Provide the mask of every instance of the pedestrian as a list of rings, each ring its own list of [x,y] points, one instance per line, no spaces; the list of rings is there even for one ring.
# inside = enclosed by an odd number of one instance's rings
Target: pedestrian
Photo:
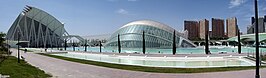
[[[22,55],[21,58],[22,60],[26,60],[25,59]]]
[[[25,49],[24,52],[25,54],[27,51],[27,49]]]

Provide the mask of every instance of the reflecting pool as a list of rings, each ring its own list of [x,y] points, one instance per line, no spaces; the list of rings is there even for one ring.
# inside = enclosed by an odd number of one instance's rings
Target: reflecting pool
[[[205,52],[205,51],[204,47],[199,47],[195,48],[177,48],[176,51],[177,54],[204,54]],[[236,47],[230,46],[232,47],[222,46],[213,46],[211,47],[210,48],[210,52],[213,53],[225,52],[228,53],[234,53],[238,52],[238,48]],[[172,49],[166,49],[146,48],[146,53],[149,54],[172,54]],[[142,53],[142,48],[124,48],[120,49],[123,50],[120,52],[125,53]],[[241,49],[242,53],[251,53],[251,54],[255,52],[255,48],[253,47],[242,47]],[[103,48],[102,46],[102,52],[118,52],[117,48]],[[99,52],[100,50],[100,48],[98,47],[88,47],[87,50],[89,52]],[[83,51],[86,49],[83,47],[75,47],[75,51]],[[266,52],[266,48],[260,48],[260,52]],[[73,51],[73,47],[68,47],[67,50],[72,51]]]
[[[86,53],[68,52],[69,53],[52,54],[55,55],[81,59],[97,61],[103,62],[120,64],[133,65],[141,66],[158,67],[166,67],[185,68],[196,68],[215,67],[221,67],[240,66],[253,66],[255,65],[254,62],[248,60],[241,57],[242,56],[236,57],[229,56],[227,57],[185,57],[155,57],[137,56],[133,56],[127,55],[129,56],[116,55],[98,54]]]

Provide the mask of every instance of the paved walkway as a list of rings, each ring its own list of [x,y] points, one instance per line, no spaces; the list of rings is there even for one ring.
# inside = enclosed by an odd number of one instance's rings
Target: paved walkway
[[[222,72],[204,73],[184,74],[177,74],[159,73],[155,73],[141,72],[124,70],[116,69],[109,68],[96,66],[83,64],[72,62],[62,60],[45,56],[40,55],[32,53],[23,53],[23,51],[21,51],[21,55],[25,58],[28,63],[41,69],[48,73],[51,73],[54,77],[63,78],[255,78],[255,70],[250,70],[234,71]],[[261,78],[266,78],[266,69],[261,69]],[[12,53],[12,55],[16,56],[17,50],[15,49],[11,49]]]

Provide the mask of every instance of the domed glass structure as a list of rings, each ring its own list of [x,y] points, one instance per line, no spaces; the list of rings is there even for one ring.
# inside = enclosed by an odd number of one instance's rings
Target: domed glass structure
[[[109,39],[106,41],[108,41],[105,45],[105,47],[117,47],[118,45],[118,33],[120,36],[120,43],[122,48],[141,48],[143,43],[143,31],[144,33],[145,43],[145,47],[148,48],[163,48],[167,49],[168,48],[172,48],[173,42],[173,33],[176,30],[166,25],[155,21],[147,20],[141,20],[139,21],[135,21],[127,24],[118,29],[115,33],[113,33]],[[176,47],[195,47],[195,46],[192,42],[187,39],[187,35],[185,33],[181,33],[176,31],[175,35],[176,37]]]

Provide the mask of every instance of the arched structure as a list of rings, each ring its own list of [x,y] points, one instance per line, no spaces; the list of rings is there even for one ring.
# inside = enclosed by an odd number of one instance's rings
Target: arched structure
[[[88,42],[86,43],[87,42],[84,40],[87,40],[82,37],[78,35],[69,35],[67,36],[63,36],[64,39],[67,39],[68,42],[71,38],[75,38],[79,40],[79,44],[82,45],[86,44],[85,43],[87,44],[90,45],[92,44]]]
[[[21,46],[27,47],[49,47],[62,46],[64,42],[63,36],[67,36],[68,34],[65,29],[64,26],[64,24],[57,20],[57,19],[46,12],[34,7],[28,6],[26,6],[22,13],[19,14],[19,15],[8,31],[7,36],[6,36],[8,40],[13,41],[17,41],[19,36],[21,41],[25,41],[29,43],[22,44]]]
[[[241,41],[255,41],[255,34],[244,34],[246,35],[241,35],[240,38]],[[266,33],[259,33],[259,42],[265,42],[266,40]],[[228,41],[234,41],[238,42],[237,37],[236,35],[235,37],[229,38]]]
[[[172,48],[173,40],[173,32],[176,30],[164,24],[157,22],[149,20],[141,20],[139,21],[135,21],[127,24],[118,29],[115,33],[113,33],[109,39],[108,39],[106,44],[105,47],[117,47],[118,39],[118,34],[120,35],[121,47],[124,48],[141,48],[143,43],[142,44],[143,40],[142,38],[143,30],[145,33],[145,44],[146,48]],[[193,47],[197,46],[195,45],[190,41],[187,38],[187,34],[185,33],[176,32],[176,47]]]

